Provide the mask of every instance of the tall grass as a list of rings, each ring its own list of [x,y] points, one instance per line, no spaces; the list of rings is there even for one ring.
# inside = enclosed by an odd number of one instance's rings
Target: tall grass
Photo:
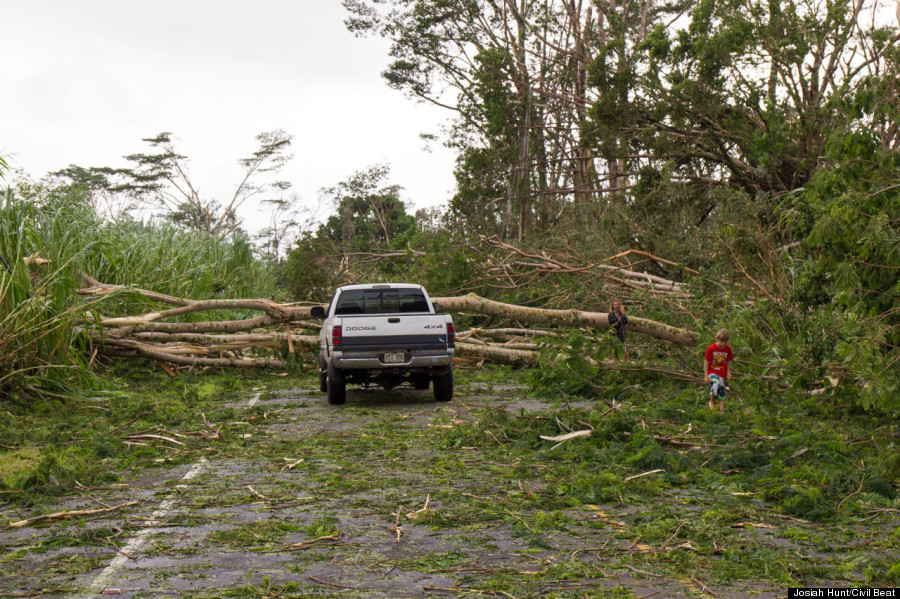
[[[76,307],[72,292],[75,286],[74,265],[79,257],[90,251],[90,247],[66,232],[65,222],[71,223],[85,216],[73,213],[67,206],[57,206],[58,210],[46,211],[44,206],[19,199],[10,188],[3,192],[0,207],[0,251],[7,264],[0,269],[0,400],[10,396],[25,397],[35,394],[64,394],[72,389],[91,385],[93,377],[85,366],[86,359],[82,352],[77,351],[76,330],[77,319],[83,315],[84,307]],[[26,264],[25,257],[43,256],[44,236],[51,230],[66,236],[69,248],[66,257],[41,266]],[[72,226],[71,233],[80,228]]]
[[[142,223],[127,218],[114,223],[103,222],[94,210],[86,191],[71,187],[54,187],[42,184],[24,183],[0,192],[0,252],[10,268],[0,267],[0,401],[10,396],[28,397],[36,393],[61,395],[93,384],[86,347],[79,333],[79,323],[92,310],[100,308],[109,315],[128,308],[135,296],[98,300],[82,300],[73,292],[82,285],[82,272],[107,283],[151,289],[162,293],[191,298],[273,296],[276,290],[271,273],[253,255],[249,241],[239,238],[233,243],[204,234],[181,231],[165,223]],[[42,265],[26,264],[27,257],[39,257],[51,261]]]
[[[15,192],[21,201],[35,206],[42,220],[39,235],[44,257],[53,259],[54,263],[71,262],[80,270],[105,283],[138,287],[187,298],[271,296],[276,293],[274,278],[267,266],[255,258],[249,239],[238,234],[232,242],[204,233],[179,229],[168,223],[157,221],[146,223],[123,216],[114,223],[101,221],[92,207],[87,192],[76,187],[50,187],[39,184],[20,184]],[[79,248],[90,248],[82,253]]]
[[[266,267],[254,258],[249,241],[241,236],[230,243],[204,233],[179,230],[167,224],[147,224],[129,220],[105,228],[98,237],[96,250],[87,257],[85,268],[92,276],[106,283],[127,285],[194,299],[218,297],[243,297],[274,294],[273,279]]]

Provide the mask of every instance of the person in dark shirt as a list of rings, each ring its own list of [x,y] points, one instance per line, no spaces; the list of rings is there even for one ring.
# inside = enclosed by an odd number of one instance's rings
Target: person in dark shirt
[[[626,339],[626,326],[628,322],[628,318],[625,314],[626,310],[619,300],[613,300],[608,317],[610,327],[609,332],[610,336],[616,338],[622,342],[624,350],[624,357],[625,361],[629,361],[629,354]]]

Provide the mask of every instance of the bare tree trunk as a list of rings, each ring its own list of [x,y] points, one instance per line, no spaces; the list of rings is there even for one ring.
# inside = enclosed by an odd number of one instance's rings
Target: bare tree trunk
[[[194,354],[188,355],[173,353],[157,346],[143,344],[139,342],[130,340],[116,340],[108,339],[113,355],[122,350],[134,352],[134,357],[140,357],[158,360],[180,365],[194,366],[239,367],[247,368],[272,367],[284,368],[287,364],[281,360],[273,358],[252,358],[222,357],[218,358],[198,357]]]
[[[532,351],[526,350],[505,348],[488,345],[481,345],[469,343],[456,343],[455,357],[468,358],[487,361],[493,363],[503,364],[515,366],[533,366],[538,363],[540,355],[540,351]]]
[[[526,307],[498,302],[481,297],[475,294],[459,297],[433,298],[444,310],[452,312],[473,312],[501,317],[524,322],[536,322],[570,326],[587,326],[605,329],[609,328],[608,313],[577,310],[560,310]],[[694,345],[696,334],[690,331],[654,321],[637,317],[629,316],[629,330],[663,340],[685,345]]]

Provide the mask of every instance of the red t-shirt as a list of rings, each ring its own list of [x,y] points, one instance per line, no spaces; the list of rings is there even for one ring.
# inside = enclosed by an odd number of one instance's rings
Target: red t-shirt
[[[724,348],[720,348],[717,343],[713,343],[707,349],[705,355],[705,359],[708,364],[708,374],[715,374],[720,377],[727,379],[728,371],[728,367],[727,362],[734,361],[734,356],[729,345],[725,344]]]

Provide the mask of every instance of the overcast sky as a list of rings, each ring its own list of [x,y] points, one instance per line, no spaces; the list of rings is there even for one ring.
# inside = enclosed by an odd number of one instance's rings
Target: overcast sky
[[[236,161],[253,153],[255,134],[279,127],[294,136],[293,159],[278,178],[292,182],[294,190],[311,209],[318,203],[318,191],[376,163],[389,163],[392,182],[405,187],[402,197],[415,208],[445,204],[453,191],[453,153],[436,142],[427,152],[419,133],[438,133],[448,117],[447,111],[413,102],[387,87],[380,75],[388,63],[388,44],[381,39],[357,39],[344,28],[345,12],[338,0],[258,1],[158,0],[148,4],[117,0],[0,0],[0,152],[12,166],[37,179],[71,164],[82,166],[125,166],[122,156],[147,150],[141,139],[170,130],[180,153],[191,157],[191,177],[205,198],[228,199],[242,172]],[[263,223],[258,211],[248,205],[242,215],[251,229]]]

